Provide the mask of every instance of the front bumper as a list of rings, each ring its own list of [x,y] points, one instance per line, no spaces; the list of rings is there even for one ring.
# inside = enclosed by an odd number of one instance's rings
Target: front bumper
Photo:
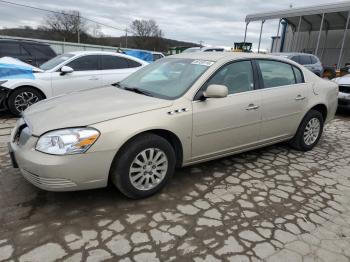
[[[34,149],[38,138],[33,136],[21,135],[20,140],[14,139],[17,131],[15,127],[11,136],[11,141],[9,145],[10,149],[13,153],[15,164],[16,162],[24,178],[34,185],[42,189],[49,191],[73,191],[90,189],[104,187],[107,185],[110,166],[115,153],[107,151],[61,156],[45,154]]]

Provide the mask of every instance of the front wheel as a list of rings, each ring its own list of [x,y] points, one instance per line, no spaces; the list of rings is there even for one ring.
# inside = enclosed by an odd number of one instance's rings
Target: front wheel
[[[152,134],[146,134],[137,137],[133,140],[125,145],[120,152],[114,162],[111,169],[111,178],[116,187],[127,197],[135,199],[147,197],[159,191],[167,182],[173,174],[175,169],[175,153],[173,148],[167,140],[159,136]]]
[[[322,114],[318,111],[314,110],[310,110],[306,115],[302,121],[300,125],[294,138],[290,141],[290,145],[294,148],[301,151],[307,151],[312,149],[318,142],[322,134],[323,130],[324,120]]]
[[[44,99],[43,95],[37,90],[33,88],[29,87],[22,87],[14,90],[10,95],[8,99],[8,107],[11,113],[17,116],[18,116],[26,109],[33,104],[38,102],[43,99]]]

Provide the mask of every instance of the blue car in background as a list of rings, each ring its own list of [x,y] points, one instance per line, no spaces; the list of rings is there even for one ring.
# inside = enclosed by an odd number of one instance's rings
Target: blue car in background
[[[141,50],[125,50],[123,53],[127,55],[135,57],[150,63],[159,59],[163,58],[164,56],[165,55],[160,52],[157,52]]]

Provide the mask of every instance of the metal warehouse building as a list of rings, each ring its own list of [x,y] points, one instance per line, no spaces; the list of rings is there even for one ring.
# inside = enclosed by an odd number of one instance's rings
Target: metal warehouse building
[[[266,20],[279,19],[278,29],[276,27],[277,35],[272,37],[271,52],[303,52],[312,53],[318,56],[324,65],[337,65],[337,68],[343,67],[345,63],[350,63],[350,36],[348,36],[350,13],[350,1],[345,2],[333,3],[324,5],[312,6],[304,8],[292,8],[284,10],[265,13],[251,14],[246,16],[246,28],[244,40],[245,42],[249,23],[254,22],[261,22],[260,36],[258,49],[260,49],[261,35],[263,31],[263,25]]]

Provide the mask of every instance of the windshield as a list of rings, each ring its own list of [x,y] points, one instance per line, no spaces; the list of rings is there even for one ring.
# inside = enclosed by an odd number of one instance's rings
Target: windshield
[[[40,66],[40,69],[45,70],[50,70],[74,56],[73,54],[63,54],[58,56],[57,56],[46,62]]]
[[[149,65],[134,73],[120,83],[121,88],[130,88],[143,90],[155,97],[170,99],[174,99],[179,97],[187,91],[193,84],[214,62],[210,61],[190,59],[172,58],[164,58]]]

